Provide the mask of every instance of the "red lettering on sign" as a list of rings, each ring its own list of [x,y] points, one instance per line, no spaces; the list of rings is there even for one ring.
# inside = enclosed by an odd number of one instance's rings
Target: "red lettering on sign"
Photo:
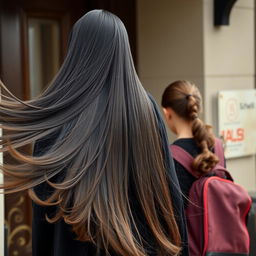
[[[223,137],[227,140],[225,141],[233,141],[233,130],[229,129],[231,130],[227,130],[226,133],[227,134]]]
[[[244,139],[244,129],[242,128],[238,128],[237,130],[237,134],[238,138],[237,136],[238,141],[243,141]]]
[[[239,142],[244,140],[244,128],[238,128],[236,129],[232,129],[222,130],[220,134],[224,139],[227,142]]]

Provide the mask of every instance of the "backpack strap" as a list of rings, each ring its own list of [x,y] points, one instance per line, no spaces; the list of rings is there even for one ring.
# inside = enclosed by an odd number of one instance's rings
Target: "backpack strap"
[[[231,175],[226,169],[225,165],[225,161],[224,150],[222,142],[219,138],[215,138],[215,140],[214,153],[218,156],[219,160],[219,163],[214,167],[220,171],[215,171],[218,175],[219,176],[226,179],[233,181],[234,181],[232,176]]]
[[[222,143],[220,139],[216,138],[215,139],[214,153],[218,156],[219,160],[219,165],[223,167],[225,167],[224,151]]]
[[[196,178],[200,178],[199,177],[194,171],[192,168],[192,164],[194,159],[189,153],[179,146],[177,145],[172,144],[171,146],[170,144],[170,150],[173,158],[185,168],[190,174]]]
[[[192,167],[192,164],[194,159],[189,153],[179,146],[177,145],[172,144],[171,146],[170,144],[170,150],[173,158],[179,163],[194,177],[198,179],[201,176],[196,174]],[[223,149],[221,140],[217,139],[216,138],[215,149],[214,147],[215,153],[218,157],[219,157],[220,161],[216,166],[214,169],[217,176],[226,179],[233,181],[233,179],[230,173],[225,169],[224,164],[224,151]]]

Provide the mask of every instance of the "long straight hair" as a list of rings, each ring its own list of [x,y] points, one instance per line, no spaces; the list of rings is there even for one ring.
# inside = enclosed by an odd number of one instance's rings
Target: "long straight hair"
[[[55,78],[47,89],[38,97],[29,101],[22,101],[17,98],[1,83],[2,89],[6,91],[0,104],[0,125],[7,133],[1,137],[2,151],[10,154],[15,161],[15,164],[5,164],[2,168],[6,180],[2,186],[7,194],[29,189],[30,197],[37,203],[43,205],[57,205],[57,215],[48,220],[54,222],[61,218],[73,227],[79,241],[90,241],[107,251],[110,249],[123,256],[147,256],[129,200],[131,179],[144,215],[156,243],[158,255],[178,255],[180,248],[180,237],[174,214],[168,183],[168,177],[158,128],[152,104],[147,94],[141,85],[136,73],[131,55],[127,33],[123,24],[118,17],[106,11],[95,10],[86,14],[74,25],[69,42],[68,52],[63,64]],[[57,139],[39,156],[32,156],[22,153],[20,148],[53,135],[57,133]],[[35,192],[33,188],[46,181],[53,189],[53,193],[47,198],[42,199]]]
[[[180,80],[174,82],[167,86],[163,94],[162,99],[162,107],[167,108],[171,108],[177,115],[185,120],[192,122],[192,133],[195,140],[197,144],[201,149],[201,153],[194,159],[193,164],[193,168],[200,174],[205,173],[213,169],[219,160],[217,156],[212,152],[215,142],[215,138],[212,132],[212,127],[206,124],[200,119],[199,115],[201,111],[202,105],[202,98],[200,92],[196,86],[196,85],[188,81]]]

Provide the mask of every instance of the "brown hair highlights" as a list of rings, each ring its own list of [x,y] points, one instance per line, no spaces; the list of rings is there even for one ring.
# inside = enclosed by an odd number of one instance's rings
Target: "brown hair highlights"
[[[187,81],[175,81],[166,88],[163,94],[162,99],[162,107],[167,108],[171,108],[177,115],[186,120],[192,122],[192,132],[195,140],[197,144],[201,149],[201,153],[195,158],[193,164],[193,168],[200,173],[204,173],[210,171],[219,161],[217,156],[211,151],[214,146],[215,140],[211,130],[211,126],[207,125],[199,118],[199,114],[201,110],[201,95],[198,89],[194,84]]]
[[[141,85],[133,65],[127,33],[121,20],[107,11],[95,10],[86,14],[74,25],[70,39],[68,52],[60,71],[49,87],[37,98],[26,102],[19,100],[9,92],[5,86],[1,84],[2,89],[9,93],[8,97],[3,95],[0,105],[0,123],[2,128],[10,133],[1,137],[1,151],[9,152],[19,163],[1,166],[5,176],[5,184],[0,186],[8,193],[29,189],[30,195],[35,202],[45,205],[56,205],[58,211],[53,221],[63,218],[66,223],[71,224],[80,241],[91,241],[107,251],[111,249],[121,256],[143,256],[147,255],[132,207],[129,196],[132,185],[148,226],[156,243],[154,249],[161,255],[177,255],[180,250],[181,241],[174,214],[169,187],[169,181],[163,155],[162,144],[153,106],[147,94]],[[20,153],[18,148],[45,138],[57,133],[58,137],[42,155],[34,157]],[[50,198],[41,199],[33,190],[36,185],[46,182],[54,189]],[[56,176],[62,179],[54,182],[51,178]]]

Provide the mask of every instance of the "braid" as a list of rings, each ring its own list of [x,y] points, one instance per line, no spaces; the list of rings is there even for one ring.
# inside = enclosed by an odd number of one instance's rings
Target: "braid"
[[[193,168],[199,173],[205,173],[211,170],[218,162],[218,158],[211,150],[214,146],[215,140],[211,130],[211,126],[207,125],[199,118],[199,114],[201,110],[201,96],[199,91],[197,87],[192,83],[185,81],[180,80],[174,82],[167,87],[164,92],[162,98],[162,107],[167,108],[171,108],[177,115],[181,117],[185,120],[190,121],[192,125],[192,132],[194,139],[201,150],[201,152],[194,160],[193,164]]]
[[[192,95],[188,95],[187,100],[187,105],[188,115],[190,119],[191,121],[192,119],[192,133],[195,140],[197,144],[200,148],[201,149],[201,153],[194,159],[193,163],[193,167],[197,172],[201,173],[205,173],[209,171],[214,168],[214,167],[218,162],[219,160],[217,156],[210,150],[214,147],[214,143],[215,143],[214,137],[211,131],[211,126],[207,125],[198,117],[198,113],[200,108],[198,99],[195,98],[198,96]]]

